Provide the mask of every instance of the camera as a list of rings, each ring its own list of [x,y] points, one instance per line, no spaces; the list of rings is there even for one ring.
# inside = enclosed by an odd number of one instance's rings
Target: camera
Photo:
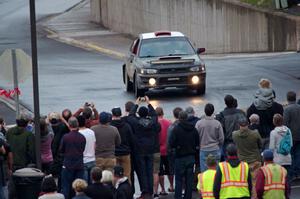
[[[146,100],[146,98],[145,97],[141,97],[140,100],[140,101],[145,102]]]

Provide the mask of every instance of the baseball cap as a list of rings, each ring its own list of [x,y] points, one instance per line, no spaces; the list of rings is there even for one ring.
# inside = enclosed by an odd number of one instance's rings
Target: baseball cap
[[[268,149],[267,149],[263,151],[263,159],[266,161],[272,161],[274,157],[273,152],[272,150]]]
[[[109,117],[108,113],[104,112],[101,112],[99,115],[99,122],[102,124],[107,124],[109,121]]]

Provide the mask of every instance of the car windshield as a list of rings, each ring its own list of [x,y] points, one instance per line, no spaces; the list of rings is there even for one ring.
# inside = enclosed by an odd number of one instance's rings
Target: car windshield
[[[139,57],[160,57],[164,56],[181,55],[188,55],[195,54],[195,52],[189,41],[184,37],[161,37],[163,38],[158,38],[148,39],[142,40],[141,47],[140,45]]]

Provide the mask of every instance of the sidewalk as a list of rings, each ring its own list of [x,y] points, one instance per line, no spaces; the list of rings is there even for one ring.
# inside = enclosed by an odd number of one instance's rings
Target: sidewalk
[[[42,21],[40,25],[47,31],[48,37],[64,43],[82,48],[93,51],[101,53],[123,60],[128,52],[128,50],[133,40],[133,38],[127,35],[111,31],[105,28],[98,24],[92,23],[90,20],[90,5],[89,1],[83,1],[72,9],[59,15],[49,19],[45,21]],[[208,55],[206,54],[202,55],[202,58],[207,59],[220,59],[233,58],[256,57],[265,57],[284,54],[295,53],[293,52],[282,52],[278,53],[254,53],[232,54],[220,54]]]

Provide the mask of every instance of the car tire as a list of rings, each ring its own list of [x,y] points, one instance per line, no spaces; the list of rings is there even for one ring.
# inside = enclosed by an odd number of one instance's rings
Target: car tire
[[[206,91],[206,84],[203,84],[199,86],[196,91],[197,93],[197,95],[204,95]]]
[[[144,97],[145,95],[146,90],[144,89],[140,89],[138,88],[138,84],[136,82],[136,77],[135,75],[134,82],[134,93],[136,98],[140,97]]]
[[[130,82],[130,80],[127,73],[124,74],[125,78],[125,88],[127,92],[129,92],[133,91],[133,84],[134,83]]]

